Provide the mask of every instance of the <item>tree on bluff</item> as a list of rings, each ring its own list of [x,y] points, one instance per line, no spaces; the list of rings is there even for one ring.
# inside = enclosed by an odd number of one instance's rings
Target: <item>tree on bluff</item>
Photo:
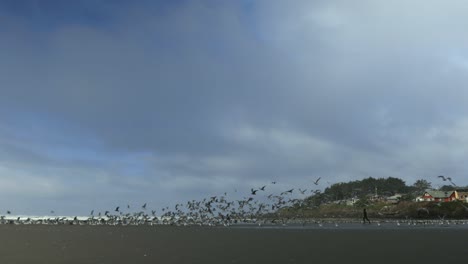
[[[424,192],[427,189],[431,189],[432,187],[431,183],[424,179],[419,179],[414,183],[412,187],[419,193],[420,193]]]
[[[391,177],[385,178],[374,178],[370,177],[362,180],[347,182],[349,183],[338,183],[331,186],[325,189],[324,193],[330,197],[334,200],[341,200],[350,198],[355,197],[361,197],[370,194],[375,194],[376,190],[378,194],[393,195],[396,193],[403,193],[408,192],[409,188],[404,181],[398,178]]]
[[[445,191],[443,192],[448,191],[452,191],[456,189],[457,188],[451,185],[444,185],[438,189],[441,191]]]

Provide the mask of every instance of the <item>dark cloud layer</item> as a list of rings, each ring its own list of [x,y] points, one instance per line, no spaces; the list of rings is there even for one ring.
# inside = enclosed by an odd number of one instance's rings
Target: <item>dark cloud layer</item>
[[[462,1],[443,2],[437,1],[389,2],[361,1],[352,4],[345,1],[296,1],[294,5],[281,1],[260,1],[235,4],[206,1],[181,2],[155,5],[151,2],[99,4],[84,2],[67,18],[52,16],[64,8],[39,4],[39,10],[24,12],[25,7],[5,8],[1,11],[0,74],[0,178],[4,183],[5,196],[20,196],[19,202],[0,202],[0,208],[13,207],[20,211],[30,210],[37,196],[45,200],[34,212],[48,211],[48,207],[56,207],[65,212],[88,212],[90,200],[100,200],[96,206],[103,208],[121,203],[147,201],[160,205],[177,199],[184,200],[264,183],[274,179],[286,186],[307,184],[320,175],[329,182],[354,180],[364,177],[403,177],[409,184],[420,178],[427,178],[436,185],[438,174],[450,175],[461,184],[468,184],[464,175],[468,129],[465,83],[468,69],[466,4]],[[67,209],[67,202],[75,205]]]

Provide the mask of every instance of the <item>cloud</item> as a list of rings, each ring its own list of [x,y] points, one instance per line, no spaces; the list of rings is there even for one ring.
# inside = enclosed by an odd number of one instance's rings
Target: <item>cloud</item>
[[[0,71],[0,118],[0,165],[9,169],[2,174],[24,175],[8,178],[8,187],[30,178],[30,186],[17,190],[19,195],[49,195],[63,199],[63,204],[53,204],[66,210],[65,203],[98,199],[102,208],[118,203],[148,201],[160,205],[235,188],[249,190],[251,186],[275,180],[289,186],[307,184],[320,175],[330,183],[368,177],[403,177],[409,184],[420,177],[436,182],[436,175],[449,174],[461,184],[468,184],[464,179],[465,137],[468,93],[465,88],[467,54],[464,50],[468,41],[465,32],[468,22],[465,15],[468,5],[461,1],[446,2],[434,1],[393,2],[297,1],[293,5],[278,1],[258,1],[248,5],[234,3],[184,2],[165,5],[149,3],[98,5],[83,3],[94,11],[89,16],[78,10],[66,18],[55,15],[63,8],[42,6],[33,15],[22,15],[21,10],[2,12],[4,39],[0,44]],[[27,199],[17,207],[25,208],[30,204]],[[88,208],[77,205],[76,209],[86,213]],[[86,198],[75,190],[86,190]]]

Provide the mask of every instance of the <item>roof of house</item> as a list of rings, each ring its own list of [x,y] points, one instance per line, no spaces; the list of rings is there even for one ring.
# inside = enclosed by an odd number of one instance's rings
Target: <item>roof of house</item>
[[[402,195],[400,194],[395,194],[397,195],[390,196],[385,199],[389,200],[396,200],[402,197]]]
[[[445,191],[431,190],[427,190],[426,193],[435,198],[446,198],[450,197],[450,195],[454,192]]]

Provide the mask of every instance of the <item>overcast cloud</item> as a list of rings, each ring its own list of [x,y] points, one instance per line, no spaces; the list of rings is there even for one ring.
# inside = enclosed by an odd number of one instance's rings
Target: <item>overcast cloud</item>
[[[468,90],[466,86],[468,79],[468,3],[464,1],[246,1],[138,1],[134,3],[115,1],[84,1],[65,4],[60,1],[27,1],[17,5],[14,1],[0,1],[0,213],[9,210],[20,213],[44,214],[54,209],[58,214],[86,214],[92,209],[105,211],[118,205],[147,203],[154,208],[238,189],[240,193],[276,180],[278,189],[308,185],[322,176],[321,189],[335,182],[357,180],[367,177],[400,177],[410,184],[421,178],[431,181],[435,187],[443,185],[435,176],[448,175],[459,185],[468,185]]]

